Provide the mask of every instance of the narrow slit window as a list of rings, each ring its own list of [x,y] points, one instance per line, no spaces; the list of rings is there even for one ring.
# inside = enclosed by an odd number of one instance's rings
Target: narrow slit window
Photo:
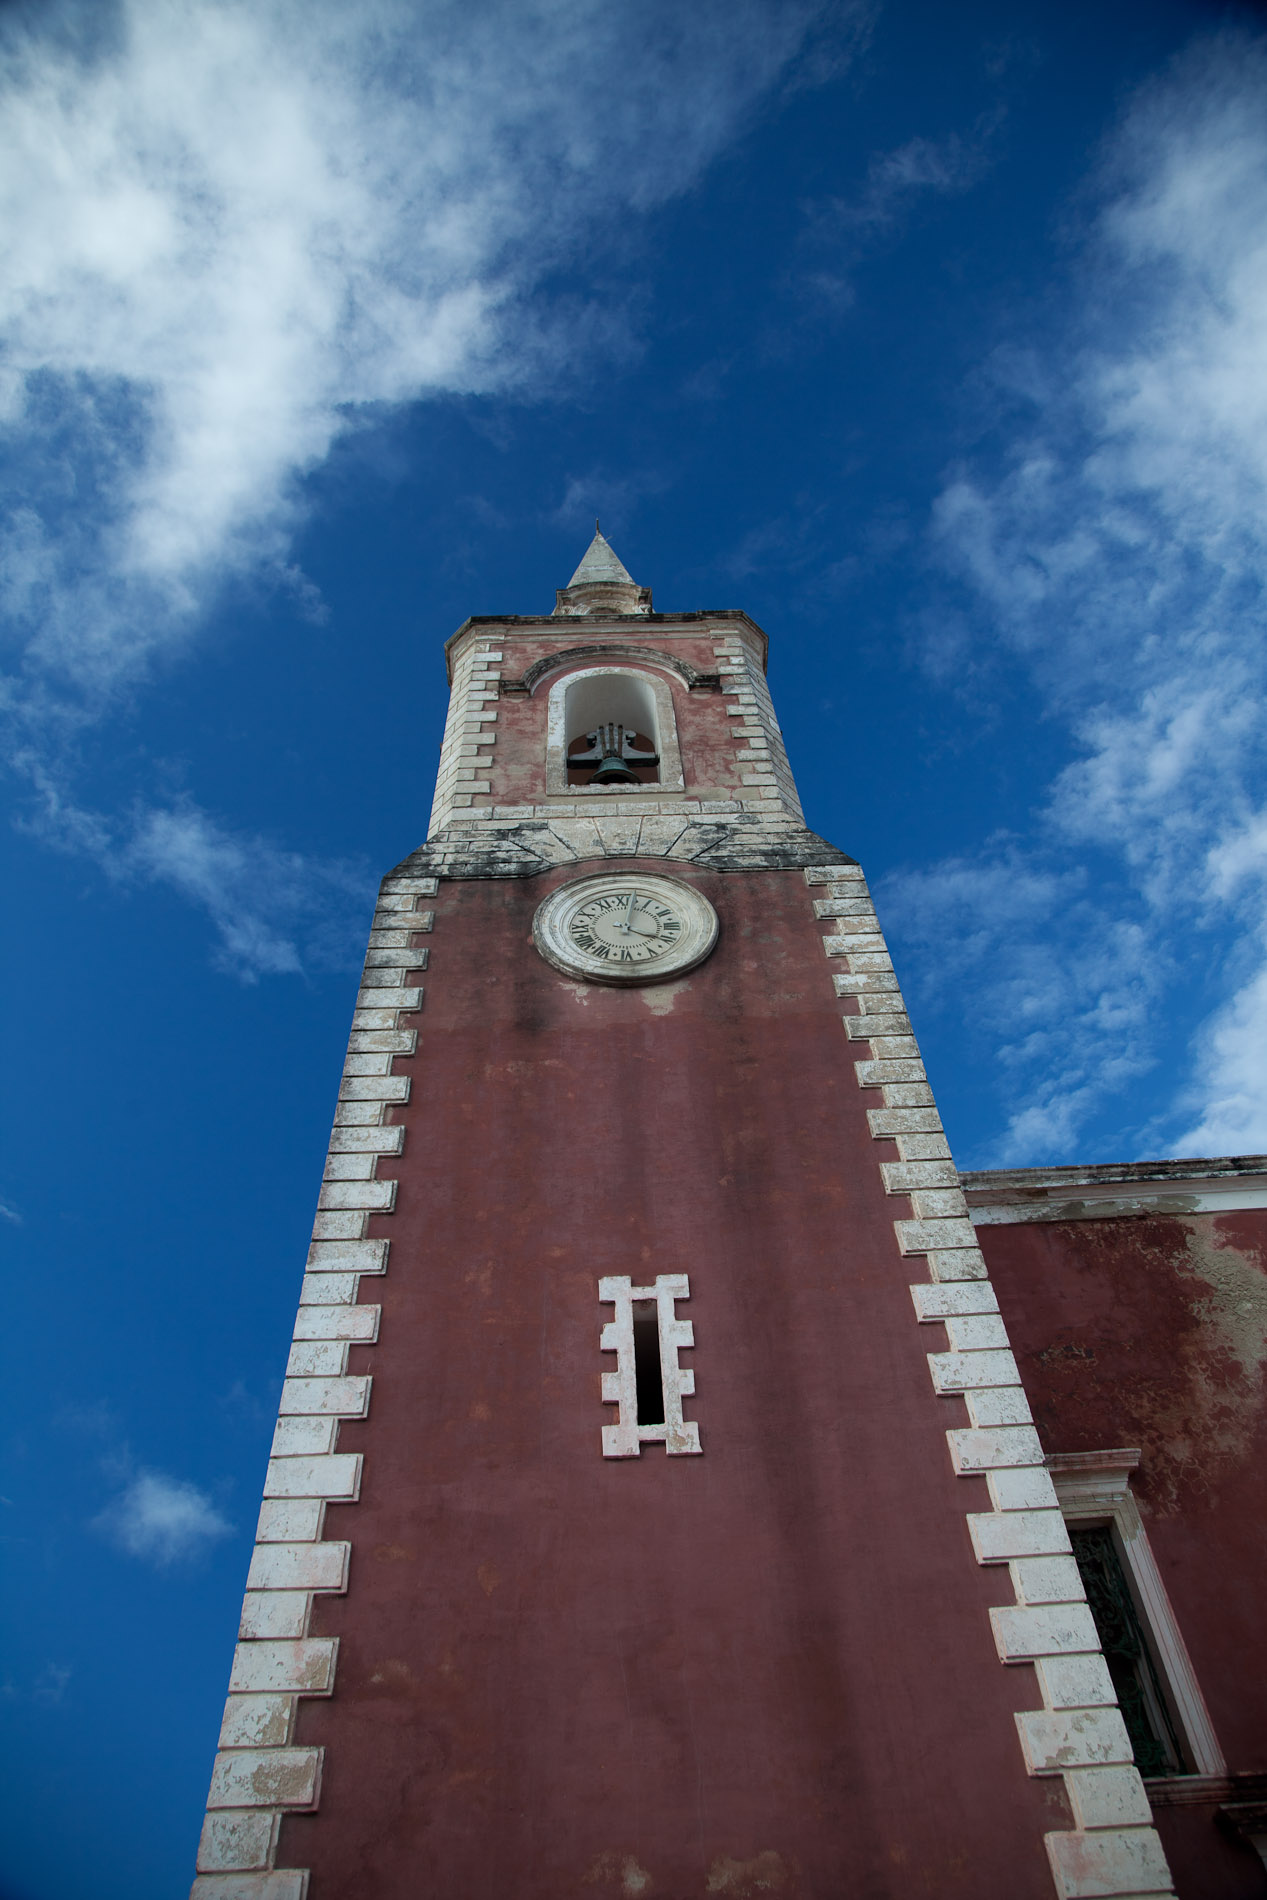
[[[683,1417],[683,1400],[695,1395],[694,1369],[681,1364],[679,1353],[694,1348],[693,1322],[678,1316],[677,1306],[691,1297],[687,1275],[659,1275],[653,1284],[634,1286],[629,1276],[604,1276],[599,1282],[599,1301],[614,1307],[614,1315],[600,1330],[600,1350],[615,1355],[616,1368],[601,1374],[602,1402],[617,1407],[617,1419],[601,1428],[604,1458],[638,1457],[646,1444],[663,1444],[668,1456],[699,1455],[701,1448],[698,1423]]]
[[[1135,1605],[1110,1525],[1068,1526],[1072,1548],[1140,1774],[1155,1777],[1185,1772],[1185,1763],[1139,1613]]]
[[[640,1426],[665,1424],[665,1412],[657,1304],[651,1300],[632,1303],[637,1412],[637,1421]]]

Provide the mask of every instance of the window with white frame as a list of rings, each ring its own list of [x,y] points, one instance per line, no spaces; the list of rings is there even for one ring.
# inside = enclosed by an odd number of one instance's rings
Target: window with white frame
[[[690,1296],[687,1275],[661,1275],[649,1286],[634,1286],[629,1276],[609,1276],[599,1280],[599,1302],[614,1305],[614,1317],[601,1328],[600,1350],[616,1354],[616,1370],[602,1374],[603,1402],[617,1406],[616,1421],[602,1429],[602,1447],[604,1458],[638,1457],[645,1443],[664,1442],[668,1455],[694,1455],[701,1451],[698,1425],[683,1418],[683,1400],[694,1394],[694,1372],[679,1365],[678,1352],[694,1346],[693,1323],[677,1317],[676,1304]]]
[[[1130,1486],[1130,1475],[1141,1459],[1137,1448],[1120,1448],[1098,1452],[1048,1455],[1046,1461],[1070,1535],[1071,1545],[1141,1775],[1152,1778],[1186,1775],[1220,1776],[1226,1773],[1224,1760]]]

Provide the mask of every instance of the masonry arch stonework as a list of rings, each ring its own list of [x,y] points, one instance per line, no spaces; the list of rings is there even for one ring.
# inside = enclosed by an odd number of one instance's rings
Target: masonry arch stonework
[[[629,786],[570,786],[567,781],[567,754],[569,743],[603,716],[629,724],[635,712],[640,731],[647,728],[660,758],[659,783],[638,786],[638,795],[679,794],[685,790],[672,689],[665,678],[650,667],[606,663],[563,674],[550,686],[547,704],[547,794],[554,797],[628,795]],[[612,710],[603,715],[603,681],[611,682]]]
[[[720,690],[720,675],[701,672],[687,660],[673,653],[654,648],[615,642],[599,641],[545,655],[528,667],[514,688],[534,696],[543,680],[561,670],[585,662],[595,665],[610,660],[612,665],[649,665],[676,676],[691,690]]]

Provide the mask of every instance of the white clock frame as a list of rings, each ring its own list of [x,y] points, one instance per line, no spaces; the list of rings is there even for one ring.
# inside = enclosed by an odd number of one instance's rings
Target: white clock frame
[[[533,919],[533,943],[544,960],[565,975],[608,986],[624,987],[648,984],[679,976],[703,963],[716,945],[719,927],[716,911],[706,897],[685,882],[656,874],[629,871],[595,874],[565,883],[543,900]],[[674,947],[652,961],[622,964],[585,952],[571,937],[571,924],[578,911],[601,896],[627,894],[631,887],[674,910],[682,925]]]

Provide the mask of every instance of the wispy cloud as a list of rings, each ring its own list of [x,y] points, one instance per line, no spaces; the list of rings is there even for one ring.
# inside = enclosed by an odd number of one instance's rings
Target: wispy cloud
[[[955,132],[940,140],[918,136],[889,151],[873,154],[859,189],[851,196],[832,196],[815,201],[808,209],[801,253],[809,262],[802,280],[834,306],[847,306],[854,298],[853,275],[857,266],[900,230],[922,198],[953,196],[973,188],[990,164],[990,145],[999,120],[991,116],[966,137]]]
[[[302,481],[341,436],[396,404],[477,392],[538,390],[629,343],[622,305],[541,291],[549,273],[592,260],[627,222],[689,186],[810,43],[819,0],[705,0],[691,7],[584,0],[499,0],[475,10],[448,0],[124,0],[100,7],[57,0],[0,17],[0,217],[6,260],[0,291],[0,421],[10,474],[0,492],[0,598],[9,662],[0,691],[15,768],[59,789],[62,843],[93,847],[91,815],[74,822],[74,737],[143,681],[153,660],[195,640],[202,615],[230,579],[307,589],[290,560],[291,537],[304,512]],[[261,970],[295,967],[276,925],[245,922],[240,896],[250,844],[181,812],[153,812],[139,824],[125,853],[135,875],[156,875],[206,905],[232,959]],[[271,864],[293,888],[298,859]]]
[[[63,1701],[73,1674],[72,1667],[49,1660],[43,1667],[36,1679],[31,1692],[33,1699],[49,1706],[57,1706]]]
[[[119,861],[119,875],[167,884],[205,910],[217,929],[222,966],[248,977],[347,966],[357,958],[375,884],[362,867],[336,862],[317,862],[261,839],[232,836],[200,809],[188,804],[176,810],[148,810],[139,816]]]
[[[97,696],[135,671],[157,645],[179,639],[227,572],[286,568],[289,537],[301,507],[297,481],[373,405],[532,384],[601,338],[609,316],[535,304],[527,294],[562,257],[593,247],[607,212],[646,209],[687,186],[795,53],[816,10],[811,4],[612,7],[593,0],[532,0],[471,10],[446,1],[370,0],[353,10],[315,0],[119,0],[105,32],[75,35],[49,29],[89,13],[55,8],[10,16],[0,149],[0,197],[7,260],[0,300],[8,435],[21,480],[9,500],[10,546],[2,577],[8,609],[25,638],[27,668]],[[577,100],[602,98],[602,113],[576,110]]]
[[[1267,46],[1231,33],[1198,43],[1133,101],[1105,155],[1075,290],[1084,314],[1060,342],[1000,356],[996,392],[1009,400],[998,466],[963,467],[947,484],[934,515],[939,556],[965,585],[969,616],[982,608],[1069,732],[1072,759],[1050,786],[1025,863],[1027,875],[1079,860],[1094,871],[1081,905],[1026,921],[987,901],[974,937],[989,944],[975,1008],[1014,1059],[1004,1085],[1012,1121],[997,1158],[1015,1160],[1066,1154],[1111,1092],[1156,1057],[1167,1025],[1159,1001],[1176,976],[1192,995],[1224,998],[1194,1042],[1195,1077],[1169,1114],[1138,1133],[1145,1145],[1267,1147],[1267,1092],[1251,1080],[1267,1069],[1267,964],[1264,937],[1267,736],[1261,714],[1267,662]],[[1059,956],[1088,997],[1052,1014],[1037,1041],[1016,1045],[1010,1025],[1044,990],[1016,973]],[[970,659],[976,687],[992,662],[980,646]]]
[[[57,1427],[95,1446],[96,1463],[113,1494],[105,1507],[90,1520],[90,1527],[129,1555],[164,1566],[197,1556],[214,1543],[232,1534],[233,1529],[203,1488],[137,1462],[114,1410],[105,1400],[62,1406],[53,1418]]]
[[[1182,1152],[1203,1155],[1262,1152],[1267,1145],[1267,943],[1259,943],[1261,966],[1235,993],[1227,1004],[1205,1024],[1197,1049],[1193,1083],[1180,1097],[1178,1107],[1196,1111],[1195,1119],[1180,1131],[1178,1144]]]
[[[92,1521],[94,1527],[129,1555],[164,1568],[200,1556],[211,1545],[232,1534],[232,1528],[204,1492],[192,1484],[155,1471],[143,1471],[134,1476],[120,1495]]]
[[[552,513],[552,520],[563,525],[582,528],[596,517],[606,517],[609,526],[604,532],[619,531],[639,501],[646,497],[662,494],[669,485],[669,478],[662,470],[648,469],[624,475],[596,469],[584,474],[569,477],[562,499]]]
[[[189,799],[168,807],[138,805],[119,820],[76,806],[64,795],[56,777],[41,768],[31,772],[41,803],[25,825],[56,849],[90,856],[99,870],[117,885],[155,884],[173,890],[206,913],[216,932],[215,964],[249,983],[266,976],[355,967],[362,951],[365,923],[373,899],[374,879],[362,863],[318,860],[286,849],[264,837],[230,831]]]
[[[987,128],[969,139],[953,133],[941,141],[919,136],[890,151],[876,154],[870,161],[863,187],[853,199],[833,198],[828,213],[840,228],[869,232],[891,228],[912,201],[925,191],[943,195],[961,192],[976,183],[988,163],[986,151]]]
[[[29,1700],[49,1707],[61,1705],[74,1673],[70,1666],[48,1659],[32,1677],[21,1683],[8,1676],[0,1684],[0,1697],[12,1702]]]
[[[929,869],[892,874],[879,887],[885,925],[915,967],[906,984],[928,1009],[953,1017],[975,1073],[993,1077],[995,1090],[1007,1105],[1007,1128],[979,1160],[1015,1166],[1070,1153],[1084,1124],[1105,1096],[1148,1071],[1154,1062],[1147,1032],[1151,1014],[1173,970],[1138,918],[1111,913],[1084,870],[1003,838],[976,858],[947,860]]]
[[[216,1402],[224,1415],[239,1424],[255,1427],[270,1425],[277,1415],[277,1400],[280,1390],[280,1380],[274,1389],[264,1394],[253,1392],[241,1378],[236,1378],[224,1394],[219,1395]]]

